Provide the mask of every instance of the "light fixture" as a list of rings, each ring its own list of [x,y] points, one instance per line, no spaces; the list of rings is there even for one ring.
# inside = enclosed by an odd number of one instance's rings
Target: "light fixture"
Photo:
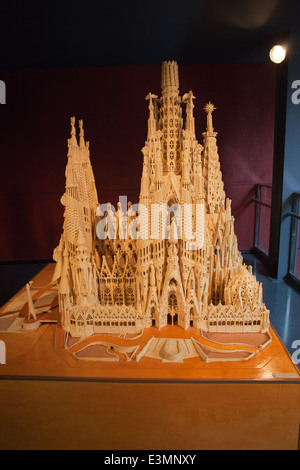
[[[271,61],[277,64],[281,63],[285,58],[286,56],[286,50],[283,46],[279,45],[275,45],[270,51],[270,57]]]

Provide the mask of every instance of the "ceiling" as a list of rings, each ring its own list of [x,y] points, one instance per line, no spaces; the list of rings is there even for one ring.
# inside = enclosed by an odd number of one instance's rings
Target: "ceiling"
[[[92,66],[158,64],[167,59],[174,59],[181,63],[256,62],[268,61],[268,49],[290,31],[300,30],[300,2],[296,0],[138,0],[91,0],[81,1],[44,0],[37,1],[11,0],[1,5],[0,68],[31,67],[79,67]]]

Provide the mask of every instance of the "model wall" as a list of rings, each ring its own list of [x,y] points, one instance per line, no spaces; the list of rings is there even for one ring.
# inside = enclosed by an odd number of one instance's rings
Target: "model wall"
[[[117,203],[119,195],[127,195],[130,202],[138,202],[142,163],[141,149],[144,145],[147,130],[148,104],[144,98],[150,91],[160,96],[160,80],[161,66],[108,67],[79,69],[54,69],[1,71],[0,79],[6,82],[6,104],[0,107],[1,176],[0,185],[0,261],[51,259],[53,249],[59,241],[63,222],[63,210],[60,201],[65,185],[65,168],[67,160],[67,141],[70,131],[70,117],[74,115],[78,119],[83,119],[86,140],[90,141],[91,158],[100,202]],[[196,97],[195,106],[196,129],[198,140],[202,143],[202,134],[205,130],[205,114],[202,107],[210,100],[215,104],[214,125],[217,132],[221,167],[227,195],[232,199],[232,211],[236,220],[235,225],[240,250],[252,249],[254,236],[254,188],[256,183],[272,183],[275,85],[275,68],[270,64],[189,65],[179,64],[180,86],[181,95],[192,89]]]

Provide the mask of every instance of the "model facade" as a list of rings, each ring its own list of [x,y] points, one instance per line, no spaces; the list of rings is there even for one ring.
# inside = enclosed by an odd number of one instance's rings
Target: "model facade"
[[[90,161],[89,144],[85,141],[82,121],[79,121],[79,138],[76,137],[75,118],[71,118],[71,136],[68,142],[68,161],[66,169],[66,190],[61,202],[65,207],[63,234],[54,254],[56,265],[54,280],[58,285],[62,327],[74,337],[83,337],[95,333],[137,334],[152,326],[160,329],[167,325],[177,325],[185,329],[192,327],[213,332],[266,332],[269,328],[269,312],[263,302],[262,288],[248,267],[243,264],[234,230],[234,219],[231,213],[231,201],[225,197],[219,160],[216,133],[213,127],[214,106],[210,103],[205,106],[207,125],[202,144],[196,140],[193,97],[192,91],[181,97],[179,93],[178,68],[176,62],[165,62],[162,66],[161,97],[148,93],[149,107],[148,132],[143,152],[143,162],[139,206],[119,204],[116,212],[110,204],[99,206],[93,173]]]

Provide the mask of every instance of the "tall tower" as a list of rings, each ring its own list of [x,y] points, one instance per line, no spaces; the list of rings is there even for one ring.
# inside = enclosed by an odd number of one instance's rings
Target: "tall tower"
[[[160,116],[160,127],[162,134],[163,168],[164,172],[173,171],[178,174],[181,170],[181,153],[182,123],[181,100],[179,93],[179,87],[178,66],[175,61],[169,61],[162,64],[162,71],[161,86],[162,90]]]
[[[89,142],[85,143],[84,137],[83,122],[79,121],[80,132],[79,137],[79,145],[76,137],[75,118],[71,117],[71,136],[68,142],[68,160],[66,168],[66,187],[61,202],[65,206],[63,232],[59,246],[54,250],[54,258],[57,262],[53,280],[58,283],[60,307],[63,314],[63,321],[67,322],[69,310],[73,301],[77,306],[97,304],[98,299],[98,293],[96,267],[94,256],[95,252],[95,223],[98,204],[94,177],[89,155]]]
[[[224,185],[222,179],[222,174],[220,168],[220,166],[217,143],[217,132],[214,131],[213,124],[212,113],[216,108],[210,101],[204,108],[207,114],[207,125],[206,132],[203,133],[204,139],[203,166],[203,172],[206,196],[207,196],[207,211],[211,214],[218,213],[220,209],[225,207],[225,198]]]
[[[64,216],[65,220],[64,225],[65,238],[68,244],[67,248],[75,254],[75,247],[80,231],[81,231],[85,240],[88,252],[91,254],[94,246],[94,234],[95,216],[98,205],[98,201],[94,177],[90,161],[89,152],[89,142],[85,143],[84,139],[83,122],[79,120],[80,134],[80,140],[78,145],[75,126],[75,117],[71,118],[71,137],[68,141],[68,161],[66,169],[66,190],[61,202],[65,207],[65,212]]]

